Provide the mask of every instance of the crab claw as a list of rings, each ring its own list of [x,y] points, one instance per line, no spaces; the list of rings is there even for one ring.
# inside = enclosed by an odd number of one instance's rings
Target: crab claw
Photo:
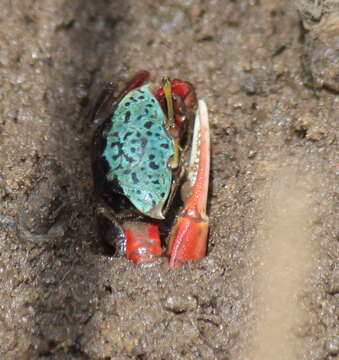
[[[202,258],[206,255],[208,232],[208,219],[206,212],[209,179],[210,157],[210,149],[209,130],[207,106],[203,100],[199,100],[197,113],[195,121],[190,165],[188,177],[192,185],[191,192],[179,217],[175,225],[170,234],[167,251],[167,255],[170,259],[169,266],[176,266],[184,264],[187,260],[197,260]]]

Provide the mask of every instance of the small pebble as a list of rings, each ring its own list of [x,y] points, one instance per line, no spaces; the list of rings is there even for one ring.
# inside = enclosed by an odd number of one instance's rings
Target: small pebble
[[[255,157],[257,153],[257,151],[255,150],[250,150],[248,153],[248,158],[251,159]]]
[[[326,349],[330,356],[331,355],[335,355],[339,354],[339,338],[334,337],[330,339],[329,339],[326,344]]]
[[[339,292],[339,277],[337,272],[335,272],[329,280],[328,287],[328,288],[327,292],[332,295],[338,294]]]
[[[197,301],[194,297],[190,296],[186,296],[172,295],[173,296],[168,296],[164,301],[164,305],[165,309],[171,311],[175,313],[181,313],[193,310],[195,309],[197,305]]]

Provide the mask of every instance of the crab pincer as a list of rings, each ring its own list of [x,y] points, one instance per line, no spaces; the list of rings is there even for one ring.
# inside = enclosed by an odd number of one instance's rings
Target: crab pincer
[[[188,178],[190,182],[191,190],[183,209],[174,226],[170,234],[168,244],[167,251],[170,266],[176,266],[184,264],[187,260],[198,260],[202,258],[206,255],[207,247],[209,221],[206,212],[209,181],[210,161],[210,141],[208,117],[208,113],[206,104],[203,100],[199,100],[198,107],[194,127],[193,141],[191,155],[190,164],[188,172]]]

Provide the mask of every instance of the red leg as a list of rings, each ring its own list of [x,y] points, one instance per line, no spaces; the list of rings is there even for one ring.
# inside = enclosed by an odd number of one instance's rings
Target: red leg
[[[127,84],[123,90],[118,95],[114,95],[116,89],[116,85],[112,82],[107,83],[98,96],[94,105],[90,110],[87,116],[91,125],[95,125],[96,129],[111,113],[115,105],[130,91],[141,86],[148,80],[150,76],[149,72],[145,71],[140,71],[133,76],[133,77]]]
[[[187,82],[177,79],[175,79],[171,81],[172,89],[173,92],[181,96],[184,100],[186,107],[191,108],[197,103],[197,100],[194,88],[189,82]]]
[[[200,259],[206,255],[208,231],[208,219],[206,212],[209,179],[210,157],[210,150],[209,131],[207,107],[204,101],[200,100],[195,125],[190,169],[189,174],[192,184],[191,193],[186,202],[183,210],[170,234],[167,253],[170,258],[169,265],[174,266],[181,265],[188,260],[196,260]]]
[[[127,84],[118,97],[120,99],[126,95],[126,94],[132,90],[137,88],[144,84],[149,78],[150,76],[149,72],[147,71],[142,70],[135,74],[133,77]]]
[[[123,225],[123,229],[126,237],[126,249],[125,254],[126,258],[138,264],[143,264],[152,263],[156,262],[163,252],[161,246],[161,242],[159,234],[159,225],[155,223],[133,222],[128,222]]]

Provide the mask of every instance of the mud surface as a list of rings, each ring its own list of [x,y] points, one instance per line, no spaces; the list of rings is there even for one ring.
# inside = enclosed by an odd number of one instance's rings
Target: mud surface
[[[83,0],[66,1],[3,0],[0,13],[0,147],[0,273],[0,359],[7,359],[270,359],[270,341],[279,354],[278,359],[334,360],[339,357],[338,317],[338,208],[335,176],[338,171],[338,51],[339,19],[336,1],[300,1],[296,2],[200,0],[131,1]],[[212,148],[212,167],[209,212],[211,226],[208,258],[174,270],[138,267],[122,259],[112,258],[98,237],[94,215],[94,198],[89,156],[90,137],[86,117],[90,101],[104,82],[111,80],[121,85],[139,69],[151,70],[154,83],[165,74],[190,80],[209,105]],[[293,299],[287,308],[296,316],[278,320],[285,299]],[[276,337],[268,336],[270,326],[275,329]]]

